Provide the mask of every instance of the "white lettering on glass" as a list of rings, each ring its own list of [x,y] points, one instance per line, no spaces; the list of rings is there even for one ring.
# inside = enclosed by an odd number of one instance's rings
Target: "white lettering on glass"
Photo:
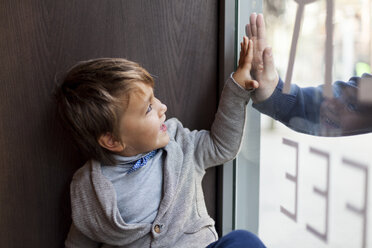
[[[314,186],[313,191],[317,194],[325,198],[326,205],[325,213],[326,211],[325,218],[325,229],[324,233],[321,233],[321,232],[317,230],[309,224],[306,225],[306,229],[311,233],[316,236],[322,240],[326,242],[328,241],[328,228],[329,222],[328,224],[329,206],[329,196],[330,166],[330,157],[329,153],[310,147],[310,153],[314,154],[315,155],[323,157],[326,161],[327,168],[326,181],[326,189],[322,190]]]
[[[280,206],[280,211],[291,219],[296,222],[297,220],[298,197],[298,160],[299,155],[298,151],[299,147],[298,148],[298,143],[290,140],[288,139],[283,138],[283,144],[287,145],[294,148],[296,152],[296,168],[295,175],[292,175],[287,172],[286,175],[287,180],[291,181],[292,182],[295,184],[295,206],[294,213],[291,212],[282,206]]]
[[[356,169],[361,170],[363,171],[365,176],[364,189],[364,203],[362,208],[361,209],[349,203],[346,204],[346,208],[352,212],[356,214],[361,215],[363,219],[363,231],[362,244],[362,248],[368,247],[367,246],[367,241],[366,243],[367,233],[367,227],[368,199],[368,178],[369,180],[368,173],[368,168],[367,166],[353,161],[345,158],[342,159],[343,163]]]
[[[320,189],[314,185],[313,192],[324,198],[326,203],[325,206],[325,229],[323,233],[317,230],[309,224],[306,224],[306,230],[318,238],[326,243],[328,242],[329,232],[329,217],[330,181],[330,174],[331,170],[330,153],[311,147],[308,152],[314,155],[319,156],[325,159],[327,168],[326,171],[326,186],[324,190]],[[346,158],[342,158],[342,163],[347,166],[360,170],[364,173],[364,197],[362,207],[358,207],[348,202],[346,204],[346,209],[362,217],[363,222],[362,231],[362,248],[367,248],[368,218],[368,189],[369,181],[368,166]],[[295,141],[283,138],[282,143],[295,149],[295,156],[296,166],[295,175],[292,175],[286,172],[286,179],[294,183],[295,185],[295,207],[294,214],[282,206],[280,206],[280,212],[297,223],[298,209],[298,186],[299,182],[298,178],[299,170],[299,143]]]

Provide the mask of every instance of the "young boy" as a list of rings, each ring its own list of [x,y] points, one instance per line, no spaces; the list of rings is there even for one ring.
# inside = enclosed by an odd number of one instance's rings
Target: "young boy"
[[[190,131],[174,118],[165,121],[167,107],[156,98],[153,93],[154,82],[148,72],[135,63],[124,59],[102,58],[79,63],[70,70],[56,94],[60,113],[66,125],[70,129],[80,148],[92,159],[76,172],[71,183],[71,202],[73,222],[65,243],[66,247],[264,247],[261,241],[251,233],[244,231],[236,231],[218,240],[213,221],[208,215],[204,200],[201,182],[206,169],[232,159],[237,155],[243,135],[245,119],[245,109],[250,97],[250,89],[257,88],[259,84],[251,79],[250,72],[252,57],[252,44],[245,36],[240,57],[239,68],[227,81],[222,94],[218,110],[211,131]]]

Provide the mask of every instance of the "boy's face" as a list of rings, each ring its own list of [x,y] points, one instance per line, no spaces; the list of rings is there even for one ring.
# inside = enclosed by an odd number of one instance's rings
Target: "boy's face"
[[[139,91],[140,92],[131,94],[129,103],[121,118],[119,123],[120,133],[120,137],[124,147],[123,151],[119,152],[120,155],[127,156],[132,156],[151,151],[155,149],[165,147],[169,142],[169,137],[167,132],[167,128],[164,123],[166,119],[165,113],[167,109],[166,105],[162,104],[158,99],[154,97],[153,91],[152,87],[143,83],[138,83]]]

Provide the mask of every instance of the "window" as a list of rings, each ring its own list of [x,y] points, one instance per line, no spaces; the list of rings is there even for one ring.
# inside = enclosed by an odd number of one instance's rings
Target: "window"
[[[371,186],[369,173],[372,162],[372,135],[368,129],[364,134],[344,136],[345,126],[333,133],[328,130],[316,132],[313,134],[338,137],[323,137],[299,133],[261,114],[260,180],[259,209],[259,235],[268,247],[365,247],[372,242],[369,238],[371,230],[369,223],[371,206],[370,202]],[[299,34],[297,48],[294,59],[291,83],[301,87],[316,86],[325,83],[331,83],[338,80],[347,81],[353,76],[371,72],[372,50],[371,36],[372,32],[371,10],[372,0],[320,0],[316,1],[274,0],[267,0],[263,3],[269,43],[273,48],[274,57],[281,79],[286,80],[293,34],[296,24],[296,15],[302,7],[297,2],[310,2],[303,5],[302,24]],[[354,97],[359,100],[363,99],[369,107],[372,94],[370,86],[366,84],[364,90],[359,89]],[[327,50],[327,18],[333,9],[333,19],[332,40],[332,51]],[[356,120],[342,112],[337,112],[336,119],[344,123],[348,121],[355,126]],[[372,116],[372,112],[367,108],[366,112],[360,112],[359,117],[364,119]],[[326,57],[333,53],[333,61],[326,62]]]

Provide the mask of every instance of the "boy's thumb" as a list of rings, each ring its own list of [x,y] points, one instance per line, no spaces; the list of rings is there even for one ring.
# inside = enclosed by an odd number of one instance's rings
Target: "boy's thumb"
[[[275,72],[275,68],[274,61],[272,53],[272,48],[270,47],[266,47],[263,53],[263,54],[264,71],[270,71],[274,70]]]

